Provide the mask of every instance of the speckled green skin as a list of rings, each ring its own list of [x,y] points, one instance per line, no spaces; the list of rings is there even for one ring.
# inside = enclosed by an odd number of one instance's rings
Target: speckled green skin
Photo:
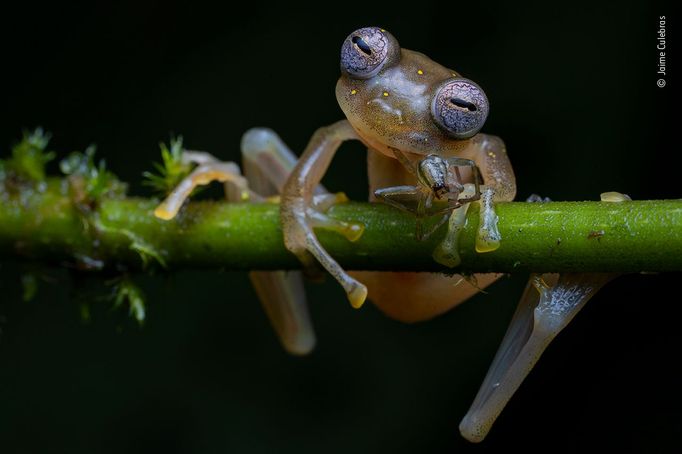
[[[168,268],[197,267],[222,267],[226,269],[281,269],[298,268],[298,261],[284,248],[279,220],[279,207],[274,204],[230,204],[218,202],[194,202],[189,205],[171,222],[156,219],[152,212],[158,201],[141,199],[105,200],[85,217],[56,186],[43,192],[11,197],[4,193],[0,199],[0,256],[74,261],[86,268],[95,268],[98,260],[106,267],[122,263],[138,268],[141,264],[140,253],[130,248],[134,239],[153,252],[147,257],[152,263],[156,254]],[[606,271],[622,272],[682,270],[682,200],[615,202],[500,203],[496,205],[502,242],[498,251],[482,254],[475,253],[474,245],[479,215],[477,203],[471,206],[460,239],[461,266],[457,270],[466,272],[563,271]],[[326,249],[347,269],[436,271],[445,269],[431,258],[432,251],[446,232],[443,227],[427,241],[414,240],[415,220],[413,216],[379,204],[350,203],[334,207],[330,212],[332,217],[366,224],[366,231],[358,242],[352,243],[333,233],[319,231],[319,238]]]

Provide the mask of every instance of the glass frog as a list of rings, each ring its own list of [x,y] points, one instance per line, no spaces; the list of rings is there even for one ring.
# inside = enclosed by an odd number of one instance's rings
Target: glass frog
[[[476,250],[480,253],[494,251],[500,244],[494,202],[513,200],[516,192],[515,177],[502,139],[480,133],[490,107],[484,92],[476,83],[416,52],[402,48],[390,33],[378,27],[365,27],[351,33],[342,44],[340,60],[341,76],[336,85],[336,98],[347,119],[316,130],[299,160],[272,130],[257,127],[246,132],[242,139],[243,173],[237,164],[221,162],[207,153],[186,151],[183,158],[198,165],[156,209],[155,216],[168,220],[174,218],[194,187],[218,180],[224,183],[229,201],[258,201],[279,194],[281,223],[286,247],[300,260],[306,273],[313,274],[320,264],[341,284],[353,306],[359,308],[367,297],[390,317],[406,322],[424,321],[451,309],[498,279],[500,274],[478,274],[468,280],[459,275],[408,272],[346,271],[320,245],[314,229],[330,229],[353,241],[362,236],[364,226],[335,220],[325,214],[330,207],[346,200],[344,194],[330,194],[320,183],[342,141],[359,140],[367,146],[370,201],[382,201],[420,216],[444,215],[449,221],[447,237],[434,253],[435,260],[450,266],[458,265],[457,234],[464,221],[469,203],[481,204]],[[460,425],[462,435],[472,441],[481,441],[551,339],[570,321],[591,295],[611,277],[606,275],[533,276],[474,404]],[[249,275],[263,306],[285,349],[294,354],[305,354],[312,350],[316,340],[307,309],[301,271],[253,271]]]

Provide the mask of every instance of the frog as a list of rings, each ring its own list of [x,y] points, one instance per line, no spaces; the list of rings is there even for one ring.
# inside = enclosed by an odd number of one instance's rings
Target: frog
[[[285,350],[296,355],[308,354],[314,347],[316,338],[308,311],[303,282],[304,275],[319,276],[321,267],[340,284],[352,306],[359,309],[367,298],[389,317],[408,323],[426,321],[446,312],[482,291],[502,276],[498,273],[481,273],[472,275],[358,270],[345,271],[318,241],[315,229],[331,230],[353,242],[362,237],[364,225],[333,219],[328,212],[333,206],[348,201],[344,193],[331,193],[320,183],[338,149],[344,142],[354,140],[366,145],[370,202],[383,202],[420,217],[439,216],[448,224],[446,236],[434,252],[434,260],[452,268],[459,264],[457,239],[470,204],[480,204],[476,243],[477,253],[490,253],[502,245],[494,204],[515,200],[516,180],[504,142],[499,137],[480,132],[491,109],[486,94],[477,83],[415,51],[401,48],[395,36],[381,27],[366,27],[353,31],[342,43],[340,55],[340,75],[334,92],[345,119],[316,130],[299,158],[272,129],[252,127],[241,139],[242,164],[221,161],[205,152],[185,151],[182,159],[197,166],[154,211],[155,216],[168,221],[176,217],[195,187],[217,181],[224,183],[227,201],[277,201],[280,205],[280,219],[285,247],[300,260],[302,271],[250,271],[249,278]],[[463,437],[473,442],[481,441],[544,349],[610,276],[609,275],[533,275],[479,392],[459,427]]]

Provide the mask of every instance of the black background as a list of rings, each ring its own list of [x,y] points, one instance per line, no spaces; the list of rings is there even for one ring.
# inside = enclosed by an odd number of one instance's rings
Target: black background
[[[370,305],[356,312],[333,281],[308,287],[319,346],[309,358],[291,358],[281,351],[244,273],[196,271],[140,278],[148,297],[148,320],[141,330],[122,312],[112,312],[107,303],[95,304],[91,323],[80,322],[78,301],[104,289],[100,279],[69,275],[63,270],[40,271],[54,281],[42,284],[36,300],[23,304],[18,283],[23,264],[0,264],[0,452],[396,452],[453,452],[457,450],[570,449],[600,445],[632,451],[666,451],[678,445],[682,428],[680,378],[674,370],[681,348],[679,274],[623,276],[600,292],[550,348],[503,413],[485,443],[471,446],[459,437],[457,427],[481,381],[527,278],[521,274],[508,277],[453,311],[431,322],[410,326],[388,320]],[[667,14],[669,33],[679,28],[662,2],[633,1],[610,6],[592,2],[526,6],[513,2],[418,2],[408,3],[344,2],[305,8],[252,2],[218,9],[167,1],[15,5],[0,12],[1,90],[0,144],[5,155],[24,129],[41,125],[53,133],[52,147],[64,153],[95,143],[112,170],[132,184],[133,194],[148,195],[139,175],[159,158],[157,142],[182,133],[189,148],[208,150],[224,159],[239,160],[239,136],[251,126],[272,126],[294,150],[302,150],[314,129],[342,118],[333,94],[341,42],[354,28],[377,24],[390,30],[404,47],[421,51],[481,84],[492,103],[486,130],[505,139],[516,172],[521,200],[533,192],[559,200],[596,200],[602,191],[617,190],[638,199],[681,197],[671,126],[673,75],[664,89],[656,87],[658,15]],[[324,182],[331,191],[343,190],[354,200],[367,197],[364,148],[353,143],[342,148]],[[676,68],[674,47],[668,54],[668,72]]]

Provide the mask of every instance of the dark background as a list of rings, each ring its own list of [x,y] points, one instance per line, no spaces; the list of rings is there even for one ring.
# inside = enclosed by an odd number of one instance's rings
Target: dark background
[[[147,323],[141,330],[122,311],[112,312],[107,303],[94,303],[91,323],[81,323],[78,301],[106,291],[100,279],[71,275],[62,270],[40,271],[54,283],[42,283],[36,300],[22,303],[19,264],[3,263],[0,271],[0,452],[337,452],[452,452],[459,450],[607,447],[650,452],[678,446],[682,429],[680,376],[674,371],[682,344],[679,274],[631,275],[620,278],[599,293],[548,350],[481,445],[468,445],[456,429],[477,390],[528,276],[514,275],[437,320],[409,327],[385,318],[371,304],[355,312],[335,282],[309,286],[312,314],[318,335],[318,348],[308,358],[291,358],[281,351],[244,273],[189,271],[140,279],[148,297]],[[184,135],[187,147],[210,151],[225,159],[238,160],[240,135],[251,126],[272,126],[294,150],[302,150],[314,129],[342,118],[334,97],[340,45],[347,34],[364,25],[380,25],[390,30],[405,48],[419,50],[476,81],[485,89],[493,107],[485,130],[505,139],[516,171],[520,200],[534,192],[559,200],[596,200],[602,191],[617,190],[638,199],[680,198],[672,128],[665,125],[672,110],[673,76],[664,90],[656,87],[658,15],[667,14],[669,31],[679,29],[663,2],[632,1],[619,7],[573,2],[536,8],[516,3],[422,2],[409,3],[343,2],[306,9],[249,2],[239,6],[245,13],[166,1],[36,5],[27,3],[0,11],[0,114],[0,144],[5,155],[24,129],[41,125],[53,133],[52,147],[65,153],[97,142],[99,153],[122,179],[132,182],[132,194],[148,195],[139,175],[159,158],[157,143],[173,133]],[[345,144],[324,181],[329,189],[346,191],[354,200],[367,197],[364,148]],[[677,54],[669,48],[668,71],[674,70]]]

